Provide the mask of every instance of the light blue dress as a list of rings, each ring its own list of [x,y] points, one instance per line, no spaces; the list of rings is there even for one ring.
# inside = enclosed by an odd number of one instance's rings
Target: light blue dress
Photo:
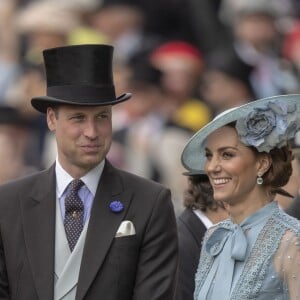
[[[195,279],[195,287],[194,300],[245,300],[249,299],[264,300],[293,300],[300,299],[300,222],[282,211],[278,206],[276,202],[272,202],[250,216],[238,225],[229,220],[224,221],[209,229],[205,236],[198,268]]]

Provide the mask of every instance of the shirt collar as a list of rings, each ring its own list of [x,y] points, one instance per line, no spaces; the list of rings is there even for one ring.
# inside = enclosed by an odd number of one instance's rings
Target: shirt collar
[[[84,183],[92,194],[95,196],[99,181],[100,178],[102,174],[105,163],[105,160],[104,160],[100,163],[81,178],[80,178]],[[69,184],[73,179],[71,175],[64,170],[60,163],[59,162],[57,157],[56,160],[55,170],[56,174],[56,191],[58,198],[60,198]]]
[[[196,215],[202,222],[207,229],[211,227],[213,224],[209,218],[200,210],[198,209],[197,209],[193,210],[193,211]]]

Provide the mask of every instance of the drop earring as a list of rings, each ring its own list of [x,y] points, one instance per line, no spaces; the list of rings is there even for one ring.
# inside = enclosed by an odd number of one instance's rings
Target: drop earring
[[[258,185],[262,185],[263,184],[263,180],[262,175],[260,172],[257,176],[257,183]]]

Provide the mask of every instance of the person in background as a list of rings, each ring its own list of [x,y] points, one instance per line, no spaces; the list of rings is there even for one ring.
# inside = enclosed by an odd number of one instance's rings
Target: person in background
[[[291,64],[294,70],[295,76],[294,81],[289,78],[289,84],[294,87],[293,89],[294,93],[298,93],[300,90],[299,76],[300,72],[300,56],[299,52],[300,46],[300,20],[299,18],[295,20],[295,21],[290,27],[290,28],[283,37],[282,45],[281,46],[281,50],[283,58],[283,61],[285,61],[285,64]]]
[[[198,90],[199,81],[203,73],[205,63],[205,59],[203,55],[193,44],[180,40],[171,40],[160,45],[152,50],[149,56],[150,63],[162,72],[161,84],[165,92],[165,98],[164,102],[168,105],[168,117],[170,121],[180,127],[188,129],[193,133],[198,130],[211,120],[211,114],[210,107],[201,99],[199,99]]]
[[[126,93],[116,97],[113,81],[112,70],[113,46],[92,44],[60,47],[48,49],[43,52],[47,79],[47,96],[35,96],[30,102],[36,110],[46,115],[49,129],[55,134],[57,146],[57,157],[54,164],[46,170],[16,181],[5,184],[0,187],[0,299],[20,300],[71,300],[80,299],[91,300],[103,298],[107,300],[131,299],[173,299],[175,292],[177,261],[177,238],[176,221],[169,190],[161,185],[113,167],[106,157],[112,141],[112,106],[129,99],[132,94]]]
[[[38,171],[37,168],[27,163],[26,158],[26,150],[28,146],[28,138],[32,131],[30,124],[15,107],[7,105],[1,105],[0,108],[0,175],[0,184],[5,183],[9,181],[32,173]]]
[[[279,14],[273,5],[270,5],[270,2],[265,0],[257,1],[248,1],[242,0],[243,4],[236,8],[231,19],[231,27],[233,38],[233,45],[241,59],[254,67],[251,76],[251,82],[254,91],[257,98],[261,98],[273,96],[280,94],[290,94],[297,93],[299,86],[298,75],[294,71],[292,65],[283,60],[281,54],[281,41],[282,37],[278,20]]]
[[[147,53],[161,42],[162,38],[156,35],[144,32],[145,19],[145,15],[139,4],[134,1],[115,0],[111,1],[103,0],[97,9],[96,8],[90,18],[90,24],[97,32],[106,37],[115,48],[115,61],[119,63],[129,63],[132,58],[141,53]]]
[[[293,179],[289,185],[290,190],[286,190],[290,192],[291,192],[294,197],[294,198],[287,203],[283,203],[287,205],[282,205],[284,210],[290,215],[300,220],[300,175],[299,177],[300,171],[300,132],[298,132],[295,136],[292,143],[291,142],[294,157],[293,172]],[[279,202],[280,204],[280,200],[279,198]]]
[[[44,71],[42,51],[49,48],[64,46],[68,45],[68,37],[71,31],[79,26],[80,23],[76,14],[64,5],[53,1],[45,0],[47,1],[30,1],[25,5],[16,11],[14,19],[14,26],[20,43],[19,52],[19,71],[17,76],[5,95],[7,103],[16,107],[30,121],[35,132],[30,138],[31,147],[27,155],[31,164],[38,168],[42,168],[46,167],[43,161],[44,151],[48,151],[44,147],[48,134],[48,130],[45,118],[32,107],[29,100],[36,95],[44,93],[46,86],[46,81]]]
[[[61,2],[59,3],[54,1],[47,0],[43,1],[32,1],[18,11],[15,17],[15,26],[18,36],[22,42],[22,46],[20,49],[22,60],[28,64],[39,65],[43,63],[42,51],[45,49],[55,47],[64,46],[68,44],[68,38],[70,33],[77,28],[80,24],[77,14]]]
[[[16,7],[16,1],[12,0],[12,1],[1,1],[0,18],[0,95],[1,105],[5,100],[5,96],[9,88],[14,85],[15,81],[19,74],[20,68],[18,63],[19,47],[19,42],[15,30],[14,22],[14,18]]]
[[[160,84],[161,72],[149,64],[146,60],[143,59],[131,64],[131,73],[128,82],[128,87],[132,92],[133,96],[131,101],[126,101],[117,107],[123,110],[123,116],[126,115],[127,123],[122,128],[114,130],[112,147],[109,153],[109,159],[116,162],[115,165],[125,170],[161,183],[163,182],[161,177],[160,166],[156,164],[153,158],[153,152],[160,151],[157,149],[156,136],[160,134],[164,124],[164,118],[160,111],[164,101],[164,95]],[[114,118],[123,117],[120,113],[114,111]]]
[[[176,292],[176,300],[193,300],[194,283],[194,279],[198,264],[202,243],[203,236],[208,228],[226,218],[229,218],[222,201],[214,201],[212,187],[207,176],[203,170],[198,172],[187,172],[183,174],[188,176],[188,186],[184,193],[184,204],[185,210],[178,216],[177,220],[179,249],[179,267],[178,280]]]
[[[212,109],[215,115],[227,109],[252,101],[255,97],[251,82],[251,74],[253,71],[253,66],[246,63],[238,56],[234,48],[227,46],[229,47],[224,47],[210,53],[206,60],[206,67],[200,82],[200,92],[206,102]]]
[[[283,211],[273,199],[276,194],[289,195],[281,188],[287,183],[292,172],[292,153],[289,142],[300,129],[300,95],[283,95],[257,100],[224,112],[195,134],[185,147],[182,156],[182,163],[188,171],[195,171],[205,169],[213,188],[214,200],[224,202],[230,218],[208,229],[205,236],[195,279],[194,300],[237,299],[294,299],[298,299],[300,294],[300,222]]]
[[[183,191],[186,187],[186,179],[181,175],[184,170],[180,162],[180,156],[184,146],[194,133],[210,121],[212,116],[212,112],[209,106],[197,96],[197,90],[199,82],[205,63],[203,55],[193,44],[180,40],[172,40],[162,44],[153,50],[149,56],[150,63],[162,72],[161,81],[161,85],[164,92],[163,104],[165,119],[164,126],[159,135],[156,135],[156,142],[159,147],[154,153],[154,158],[161,170],[164,185],[171,187],[173,203],[175,204],[176,216],[183,211],[182,198]]]

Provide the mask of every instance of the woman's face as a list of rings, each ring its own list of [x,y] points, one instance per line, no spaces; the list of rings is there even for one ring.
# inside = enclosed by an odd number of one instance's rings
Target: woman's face
[[[258,188],[256,180],[260,165],[259,160],[251,149],[240,142],[236,130],[229,126],[224,126],[212,133],[207,139],[206,152],[207,159],[205,168],[213,188],[215,200],[220,200],[231,205],[249,200],[251,201],[256,199],[258,195]]]

